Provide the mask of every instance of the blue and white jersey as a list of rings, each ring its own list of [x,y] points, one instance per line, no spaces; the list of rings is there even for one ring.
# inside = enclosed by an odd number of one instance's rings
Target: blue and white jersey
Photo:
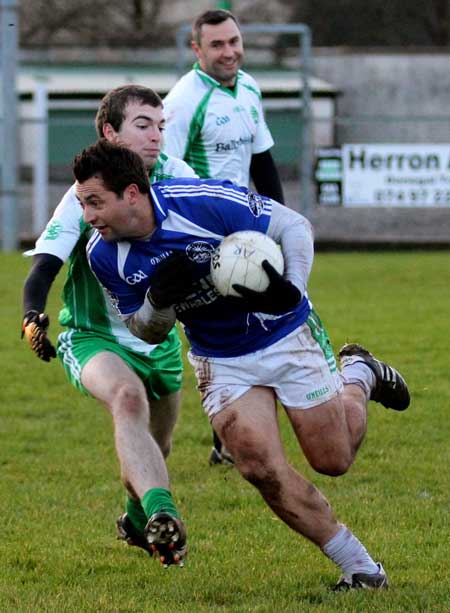
[[[87,247],[88,255],[92,269],[123,317],[127,317],[137,311],[144,302],[147,290],[151,287],[152,276],[159,263],[175,251],[184,252],[195,265],[195,280],[191,295],[175,306],[177,317],[182,323],[194,355],[214,357],[232,357],[246,354],[271,345],[303,323],[308,317],[311,307],[305,297],[293,311],[281,315],[247,312],[237,308],[217,292],[210,277],[210,262],[211,254],[224,237],[237,231],[252,230],[267,233],[272,211],[272,200],[253,193],[246,188],[229,182],[209,179],[176,179],[154,183],[150,190],[154,209],[156,228],[149,239],[115,242],[105,242],[98,233],[93,235]]]

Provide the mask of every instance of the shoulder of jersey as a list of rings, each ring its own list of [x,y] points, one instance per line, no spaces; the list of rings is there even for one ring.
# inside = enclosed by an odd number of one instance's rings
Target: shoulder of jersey
[[[248,73],[240,69],[239,74],[239,81],[243,84],[248,85],[260,92],[260,87],[258,83],[254,77]]]
[[[197,178],[198,175],[193,170],[185,161],[180,159],[161,152],[159,157],[161,161],[161,169],[164,174],[172,176],[174,178]]]
[[[75,189],[75,184],[73,184],[64,194],[54,212],[53,218],[54,216],[59,218],[62,216],[69,219],[75,218],[79,218],[82,214],[82,210],[80,202],[76,196]]]
[[[178,117],[190,117],[193,113],[209,89],[196,74],[194,70],[181,78],[168,94],[164,100],[164,114],[167,124],[168,129],[171,123]]]
[[[177,96],[177,97],[188,92],[190,96],[202,95],[204,91],[208,89],[202,78],[197,73],[195,70],[191,70],[180,78],[167,95],[164,101],[170,102],[173,97]],[[183,102],[190,102],[189,98]]]

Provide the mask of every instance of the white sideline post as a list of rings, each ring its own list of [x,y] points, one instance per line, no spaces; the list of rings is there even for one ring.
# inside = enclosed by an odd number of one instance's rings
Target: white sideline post
[[[0,185],[1,225],[2,251],[15,251],[18,246],[18,196],[17,131],[17,96],[16,81],[18,38],[18,5],[17,0],[0,0],[0,79],[1,83],[0,104]]]
[[[33,236],[38,237],[45,227],[48,220],[48,201],[49,197],[48,182],[48,99],[47,90],[44,79],[36,79],[33,96],[34,98],[34,133],[35,135],[33,167],[33,197],[32,220],[32,228]]]

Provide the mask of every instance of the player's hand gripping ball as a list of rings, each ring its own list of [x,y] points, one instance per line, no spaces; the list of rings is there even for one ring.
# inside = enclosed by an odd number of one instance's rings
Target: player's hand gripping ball
[[[236,284],[257,292],[263,292],[268,288],[270,280],[268,275],[262,266],[262,261],[267,260],[281,276],[284,270],[284,260],[280,247],[268,236],[262,233],[254,231],[240,231],[225,237],[213,253],[211,260],[211,275],[213,283],[222,296],[242,297],[232,286]]]

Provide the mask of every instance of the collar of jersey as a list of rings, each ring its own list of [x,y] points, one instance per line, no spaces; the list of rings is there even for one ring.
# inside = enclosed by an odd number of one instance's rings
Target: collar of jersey
[[[240,70],[238,71],[236,79],[236,84],[233,91],[226,87],[222,86],[219,82],[203,71],[200,67],[198,62],[196,62],[193,67],[196,72],[201,79],[206,83],[215,87],[221,90],[234,97],[238,96],[237,95],[237,88],[238,82],[242,75],[242,71]]]
[[[157,159],[155,166],[153,167],[149,173],[149,177],[151,180],[151,178],[154,174],[156,170],[160,169],[163,165],[163,161],[167,161],[167,156],[161,152],[158,156]]]

